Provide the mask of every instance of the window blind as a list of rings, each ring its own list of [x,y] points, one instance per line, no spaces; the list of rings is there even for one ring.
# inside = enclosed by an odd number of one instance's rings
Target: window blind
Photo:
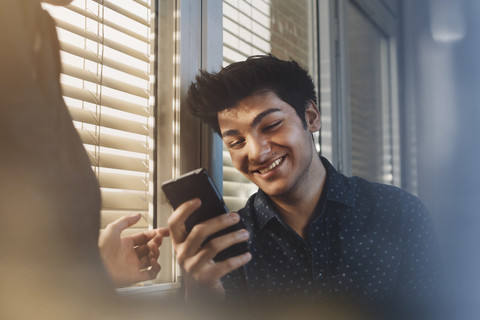
[[[154,110],[153,87],[154,82],[152,45],[154,40],[153,5],[152,0],[76,0],[66,7],[45,6],[55,20],[60,43],[62,66],[61,83],[65,101],[91,161],[92,167],[97,176],[101,188],[102,202],[101,220],[102,227],[121,216],[141,212],[143,217],[136,228],[146,229],[153,222],[153,175],[154,165],[153,148]]]
[[[314,62],[314,20],[311,0],[292,1],[286,0],[223,0],[223,67],[233,62],[242,61],[252,55],[271,53],[282,59],[294,59],[306,69],[312,70]],[[225,201],[230,210],[238,210],[244,206],[249,196],[258,189],[254,184],[250,182],[233,167],[229,153],[224,145],[223,157],[224,163],[223,171],[224,179],[223,188]]]
[[[372,24],[352,2],[348,4],[349,33],[350,91],[351,126],[351,143],[352,173],[372,181],[394,184],[392,125],[397,119],[393,119],[389,97],[388,79],[391,77],[387,61],[387,37]]]

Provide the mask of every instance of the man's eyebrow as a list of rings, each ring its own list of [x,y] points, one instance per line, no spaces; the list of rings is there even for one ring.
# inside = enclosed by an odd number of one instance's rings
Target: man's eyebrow
[[[239,135],[239,131],[234,129],[230,130],[228,130],[222,133],[221,132],[221,137],[222,139],[228,136],[232,136]]]
[[[271,108],[262,112],[255,117],[250,125],[252,128],[257,126],[261,121],[264,118],[268,115],[272,113],[281,111],[281,109],[277,108]]]
[[[261,121],[264,118],[268,115],[272,113],[281,111],[281,109],[277,108],[270,108],[260,113],[255,117],[250,125],[252,128],[258,125]],[[241,134],[238,130],[234,129],[231,130],[228,130],[222,133],[221,136],[222,139],[228,136],[233,136]]]

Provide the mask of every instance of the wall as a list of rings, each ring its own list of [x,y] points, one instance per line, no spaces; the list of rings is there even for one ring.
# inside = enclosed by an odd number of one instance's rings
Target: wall
[[[404,128],[408,129],[411,121],[416,121],[417,133],[417,144],[407,143],[406,151],[418,155],[418,193],[432,213],[438,226],[439,235],[447,263],[447,274],[452,282],[449,292],[450,298],[458,303],[459,314],[454,318],[461,319],[477,318],[480,311],[474,302],[479,298],[480,278],[477,274],[480,269],[479,249],[480,239],[480,144],[480,101],[480,64],[477,59],[480,55],[480,0],[405,0],[402,7],[403,15],[404,48],[403,73],[405,123]]]

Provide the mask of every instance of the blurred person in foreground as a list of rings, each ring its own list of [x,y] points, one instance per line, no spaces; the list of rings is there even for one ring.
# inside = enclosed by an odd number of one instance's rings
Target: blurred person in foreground
[[[237,170],[260,188],[240,211],[226,214],[197,225],[188,235],[185,231],[184,222],[201,203],[199,199],[193,199],[180,206],[169,219],[170,233],[185,282],[185,298],[189,301],[209,300],[248,301],[260,310],[272,303],[281,310],[287,309],[292,298],[305,303],[326,297],[371,307],[375,314],[386,319],[432,319],[437,302],[439,279],[436,239],[429,214],[419,199],[396,187],[370,182],[358,177],[347,177],[336,171],[329,161],[317,154],[312,134],[320,129],[321,122],[314,85],[308,73],[294,61],[282,61],[271,55],[250,57],[245,61],[231,64],[217,73],[200,72],[188,91],[187,104],[193,114],[209,124],[222,139]],[[217,263],[212,259],[223,249],[246,240],[250,252]],[[240,221],[245,229],[204,242],[212,234]],[[321,315],[321,307],[306,310]]]
[[[60,85],[60,66],[59,47],[54,22],[42,8],[39,0],[1,0],[0,5],[0,29],[2,48],[0,55],[0,148],[0,239],[4,246],[1,252],[0,273],[0,318],[81,319],[122,314],[113,288],[155,278],[161,268],[157,261],[163,236],[168,236],[168,229],[149,230],[132,236],[120,237],[123,230],[139,221],[140,214],[121,218],[108,225],[99,238],[100,216],[100,191],[88,157],[63,100]],[[51,4],[64,5],[72,1],[49,0]]]

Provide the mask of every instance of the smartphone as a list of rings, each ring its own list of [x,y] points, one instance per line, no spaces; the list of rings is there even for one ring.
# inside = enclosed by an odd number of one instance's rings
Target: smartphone
[[[164,182],[161,187],[167,199],[175,211],[182,203],[195,198],[200,198],[202,203],[200,208],[191,214],[185,223],[186,231],[190,232],[195,225],[201,222],[215,217],[222,214],[229,212],[229,211],[213,181],[208,174],[207,170],[200,168],[187,173],[175,179]],[[248,251],[246,242],[241,242],[233,245],[217,254],[214,259],[216,261],[222,261],[231,257],[239,255]],[[207,238],[204,244],[213,238],[244,228],[241,222],[235,225],[229,227],[214,234]]]

